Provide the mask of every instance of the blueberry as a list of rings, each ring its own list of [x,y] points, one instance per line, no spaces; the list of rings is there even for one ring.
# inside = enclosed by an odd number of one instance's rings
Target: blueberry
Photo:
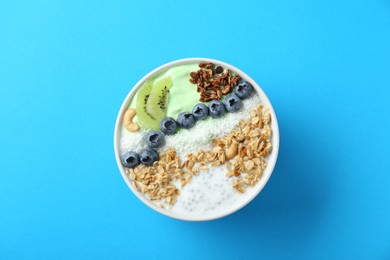
[[[224,105],[221,101],[217,100],[214,100],[209,103],[209,113],[211,117],[216,118],[222,117],[226,112],[225,106]]]
[[[234,92],[239,98],[244,99],[248,98],[252,93],[253,92],[253,88],[251,84],[248,82],[242,79],[241,79],[236,87],[234,87]]]
[[[160,121],[160,129],[164,134],[168,135],[172,135],[176,133],[178,126],[177,122],[172,118],[170,117],[166,117]]]
[[[229,112],[234,112],[238,111],[241,107],[242,106],[242,102],[239,97],[233,94],[227,96],[224,102],[226,109]]]
[[[139,157],[140,156],[136,153],[132,151],[125,153],[122,157],[122,163],[124,167],[129,168],[134,168],[140,164]]]
[[[148,166],[152,166],[154,162],[158,160],[159,156],[157,152],[157,151],[152,148],[148,147],[140,151],[139,156],[140,162]]]
[[[177,118],[177,121],[180,126],[181,127],[187,129],[188,129],[194,126],[195,124],[195,116],[194,118],[193,114],[186,112],[182,112],[184,113],[179,114]]]
[[[164,143],[164,136],[161,131],[152,130],[148,132],[146,136],[146,140],[145,140],[147,145],[153,148],[156,148],[162,146]]]
[[[205,119],[208,115],[209,110],[207,106],[205,104],[201,103],[195,105],[192,111],[193,115],[197,120],[201,120]]]

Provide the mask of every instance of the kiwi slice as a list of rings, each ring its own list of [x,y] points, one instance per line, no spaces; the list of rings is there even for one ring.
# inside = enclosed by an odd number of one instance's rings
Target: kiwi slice
[[[162,79],[155,83],[150,93],[150,95],[147,101],[146,108],[147,113],[151,115],[154,118],[160,120],[164,118],[166,113],[168,101],[169,93],[169,89],[170,89],[172,85],[172,80],[169,76]]]
[[[146,106],[151,94],[153,86],[153,84],[151,80],[147,80],[141,87],[137,92],[136,103],[136,109],[138,120],[138,122],[142,128],[158,130],[159,128],[159,122],[161,121],[155,118],[147,112]]]

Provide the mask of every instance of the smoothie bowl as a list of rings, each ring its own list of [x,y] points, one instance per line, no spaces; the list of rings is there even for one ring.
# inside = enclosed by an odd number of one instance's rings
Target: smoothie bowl
[[[158,212],[177,219],[193,221],[202,221],[215,219],[231,214],[252,201],[263,188],[271,175],[277,159],[279,146],[279,131],[275,113],[267,97],[258,84],[242,71],[224,62],[205,58],[189,58],[168,63],[150,72],[134,86],[124,101],[117,117],[114,136],[114,146],[117,164],[126,183],[136,196],[147,205]]]

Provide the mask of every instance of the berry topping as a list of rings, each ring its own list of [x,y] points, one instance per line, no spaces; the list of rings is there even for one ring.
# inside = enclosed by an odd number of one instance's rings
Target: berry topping
[[[160,121],[160,129],[164,134],[168,135],[172,135],[176,133],[178,126],[177,122],[172,118],[170,117],[166,117]]]
[[[140,151],[139,156],[141,163],[142,163],[148,166],[152,166],[154,162],[158,160],[159,157],[157,151],[149,147]]]
[[[147,145],[153,148],[156,148],[162,146],[164,143],[164,136],[161,131],[152,130],[148,132],[146,136],[146,140],[145,140]]]
[[[194,126],[195,124],[195,116],[194,118],[193,114],[186,112],[182,112],[184,113],[179,114],[177,118],[177,122],[179,123],[180,127],[187,129],[188,129]]]
[[[134,168],[140,164],[139,157],[140,156],[136,153],[131,151],[126,153],[125,153],[122,158],[122,163],[124,167],[129,168]]]
[[[233,94],[226,97],[226,98],[224,102],[226,109],[229,112],[234,112],[238,111],[241,107],[242,106],[242,102],[239,97]]]
[[[209,113],[211,117],[216,118],[222,117],[226,112],[225,106],[224,105],[221,101],[217,100],[214,100],[209,103]]]
[[[208,115],[209,111],[208,107],[204,104],[202,103],[198,103],[200,104],[195,105],[192,111],[193,115],[197,120],[201,120],[205,119]]]
[[[242,79],[241,79],[236,87],[234,87],[234,92],[239,98],[244,99],[248,98],[252,93],[253,92],[253,88],[251,84],[248,82]]]

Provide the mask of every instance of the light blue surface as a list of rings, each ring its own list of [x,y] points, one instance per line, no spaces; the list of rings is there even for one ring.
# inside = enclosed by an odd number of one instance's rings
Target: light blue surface
[[[390,259],[390,9],[390,2],[386,0],[358,1],[240,1],[230,5],[228,1],[166,1],[18,1],[2,0],[0,4],[0,156],[0,259],[143,259],[147,258],[174,259],[180,258],[203,259],[355,259]],[[125,96],[139,79],[157,66],[176,59],[198,56],[220,59],[241,68],[261,85],[273,104],[279,119],[281,139],[280,156],[273,175],[260,196],[242,210],[224,219],[202,223],[183,222],[167,218],[144,206],[131,192],[121,177],[115,161],[113,149],[113,131],[117,113]]]

